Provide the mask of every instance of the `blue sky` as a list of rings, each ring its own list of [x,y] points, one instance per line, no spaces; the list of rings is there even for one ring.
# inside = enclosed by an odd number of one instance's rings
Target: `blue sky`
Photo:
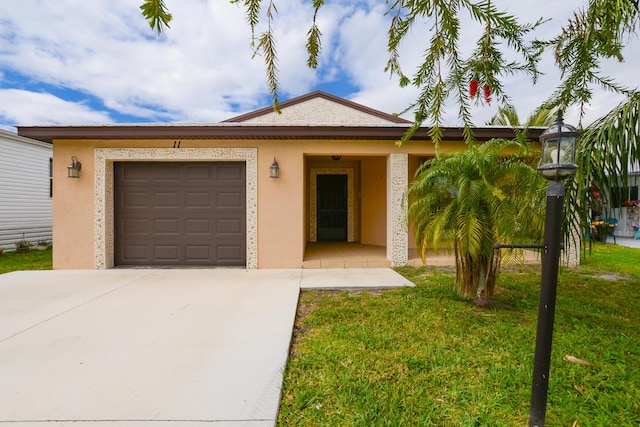
[[[169,30],[160,36],[151,30],[137,9],[143,0],[1,0],[0,5],[0,127],[12,131],[16,125],[88,124],[163,122],[214,123],[270,104],[262,58],[252,59],[251,35],[241,8],[224,0],[165,0],[174,18]],[[318,71],[306,68],[305,35],[314,12],[308,0],[275,0],[278,7],[275,25],[278,44],[281,96],[283,100],[319,89],[389,113],[396,113],[405,109],[416,96],[415,89],[398,87],[397,81],[384,72],[388,20],[385,0],[356,1],[330,0],[321,11],[318,23],[323,33],[323,50]],[[505,85],[521,115],[526,116],[552,92],[558,77],[548,57],[541,65],[545,74],[534,88],[525,77],[514,77]],[[543,29],[551,34],[556,32],[561,24],[583,1],[558,2],[554,0],[520,1],[494,0],[511,12],[534,20],[539,17],[554,17]],[[640,42],[631,40],[625,64],[606,64],[605,69],[622,83],[635,87],[640,63]],[[420,59],[422,42],[428,36],[426,28],[416,28],[401,50],[404,69],[410,72]],[[584,118],[588,123],[615,106],[620,99],[598,91]],[[497,106],[473,109],[474,123],[481,124],[494,114]],[[446,125],[457,125],[456,108],[452,103],[445,116]],[[566,113],[567,122],[578,122],[577,112]]]

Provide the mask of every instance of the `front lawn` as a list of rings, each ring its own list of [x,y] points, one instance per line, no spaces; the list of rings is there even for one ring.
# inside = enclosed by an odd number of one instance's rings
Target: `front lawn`
[[[540,266],[501,273],[497,294],[489,310],[477,310],[472,302],[463,300],[452,290],[453,270],[429,268],[405,268],[397,270],[416,283],[418,287],[378,292],[306,291],[302,293],[290,359],[285,375],[278,426],[526,426],[528,421],[540,275]],[[640,250],[608,245],[596,244],[593,253],[579,269],[562,269],[559,281],[546,426],[638,426],[640,420]],[[591,363],[584,365],[566,360],[571,357]]]
[[[26,253],[18,253],[14,251],[9,252],[5,250],[0,259],[0,274],[20,270],[48,270],[52,269],[52,249],[50,248],[45,250],[31,250]]]

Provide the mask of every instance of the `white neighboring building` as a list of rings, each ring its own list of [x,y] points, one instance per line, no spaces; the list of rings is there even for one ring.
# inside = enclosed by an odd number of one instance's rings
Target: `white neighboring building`
[[[631,202],[640,200],[640,169],[636,166],[630,170],[627,186],[627,193],[623,195],[622,188],[616,188],[610,198],[612,212],[612,216],[618,219],[618,224],[614,232],[615,236],[630,237],[634,237],[636,232],[633,228],[633,224],[640,224],[640,206]]]
[[[15,242],[23,239],[35,244],[40,241],[52,242],[52,145],[47,143],[19,136],[11,132],[0,129],[0,246],[7,250],[15,249]]]

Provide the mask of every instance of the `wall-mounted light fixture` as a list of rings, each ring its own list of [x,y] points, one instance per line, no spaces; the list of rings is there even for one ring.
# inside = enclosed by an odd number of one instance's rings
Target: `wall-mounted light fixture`
[[[274,156],[274,160],[271,166],[270,167],[270,178],[279,178],[279,166]]]
[[[74,155],[73,157],[72,155],[72,163],[67,167],[68,171],[68,178],[79,178],[79,172],[81,168],[81,164]]]

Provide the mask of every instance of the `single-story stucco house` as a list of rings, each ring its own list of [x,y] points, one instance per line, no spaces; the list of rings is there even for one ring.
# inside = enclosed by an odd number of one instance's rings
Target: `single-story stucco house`
[[[15,249],[17,241],[26,241],[34,245],[41,241],[51,242],[52,236],[52,148],[50,143],[35,140],[19,136],[12,132],[0,129],[0,246],[6,250],[11,250]]]
[[[281,115],[274,112],[271,106],[215,124],[177,124],[19,127],[19,134],[53,144],[54,174],[54,269],[102,269],[120,266],[237,266],[249,268],[305,268],[305,251],[318,242],[340,242],[384,248],[389,266],[405,265],[415,245],[406,224],[403,196],[419,164],[436,153],[427,128],[418,130],[412,140],[400,147],[396,143],[412,124],[406,120],[318,91],[280,103]],[[465,148],[461,128],[445,128],[441,149],[448,151]],[[476,139],[514,138],[514,130],[502,127],[475,128]],[[67,169],[73,157],[82,163],[78,179],[67,179]],[[530,137],[537,140],[541,130],[530,130]]]

